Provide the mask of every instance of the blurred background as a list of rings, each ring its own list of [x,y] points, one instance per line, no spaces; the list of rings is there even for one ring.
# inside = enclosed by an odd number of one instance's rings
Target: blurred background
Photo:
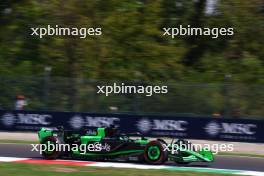
[[[1,0],[0,5],[0,109],[15,109],[18,100],[25,101],[23,109],[30,110],[99,112],[126,112],[140,114],[165,114],[197,116],[207,116],[233,118],[249,118],[260,119],[264,117],[264,0],[258,0],[142,0],[87,0],[83,1],[75,0]],[[150,97],[135,94],[127,95],[111,95],[107,97],[97,94],[97,85],[113,84],[115,82],[136,85],[167,85],[169,92],[165,95],[154,95]],[[30,35],[32,27],[45,27],[49,25],[58,25],[68,27],[102,27],[103,36],[97,37],[91,36],[83,39],[76,37],[47,36],[41,39]],[[214,40],[209,36],[191,36],[179,37],[172,39],[163,37],[163,27],[177,27],[180,25],[198,27],[233,27],[235,32],[234,36],[221,36]]]

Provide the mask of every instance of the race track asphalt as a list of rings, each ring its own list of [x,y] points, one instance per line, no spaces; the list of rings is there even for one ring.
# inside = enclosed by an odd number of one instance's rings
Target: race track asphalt
[[[235,156],[217,156],[216,155],[214,163],[204,163],[200,162],[189,164],[183,166],[192,167],[203,167],[207,168],[208,167],[213,168],[228,169],[241,170],[260,171],[264,171],[264,158],[253,157]],[[0,144],[0,157],[14,157],[29,158],[33,158],[40,159],[42,155],[38,154],[40,153],[35,151],[33,152],[31,151],[32,147],[30,144]],[[167,162],[166,165],[178,165],[172,162]],[[179,165],[182,166],[184,165]]]

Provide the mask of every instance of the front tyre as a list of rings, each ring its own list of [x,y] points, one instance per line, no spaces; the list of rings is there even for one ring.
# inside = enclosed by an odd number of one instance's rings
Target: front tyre
[[[51,136],[47,136],[49,137],[44,138],[41,143],[41,147],[42,155],[44,159],[50,159],[48,160],[57,159],[61,154],[61,153],[56,146],[59,144],[59,141],[57,137]]]
[[[158,141],[150,141],[146,146],[146,147],[144,151],[144,159],[147,163],[152,164],[162,164],[168,160],[168,151],[165,150],[165,146],[164,146],[163,142],[156,140]]]

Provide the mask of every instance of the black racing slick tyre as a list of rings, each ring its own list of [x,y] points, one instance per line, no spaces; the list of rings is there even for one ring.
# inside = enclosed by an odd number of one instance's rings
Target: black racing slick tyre
[[[56,146],[60,143],[57,137],[51,136],[47,136],[49,137],[44,138],[41,143],[41,153],[44,159],[46,159],[53,160],[58,158],[59,156],[60,158],[61,153]]]
[[[153,164],[157,165],[162,164],[168,160],[168,151],[164,150],[166,149],[163,142],[157,140],[155,141],[150,141],[146,146],[144,152],[144,160],[149,164]]]

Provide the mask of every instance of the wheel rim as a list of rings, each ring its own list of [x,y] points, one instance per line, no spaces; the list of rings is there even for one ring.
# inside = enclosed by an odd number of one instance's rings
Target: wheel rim
[[[55,150],[56,149],[52,150],[47,150],[49,149],[48,146],[51,145],[55,146],[55,142],[51,141],[47,141],[43,144],[46,146],[46,150],[44,152],[49,155],[53,153]]]
[[[160,151],[159,147],[157,146],[150,146],[148,149],[148,155],[149,159],[153,160],[157,160],[159,157],[161,152]]]

